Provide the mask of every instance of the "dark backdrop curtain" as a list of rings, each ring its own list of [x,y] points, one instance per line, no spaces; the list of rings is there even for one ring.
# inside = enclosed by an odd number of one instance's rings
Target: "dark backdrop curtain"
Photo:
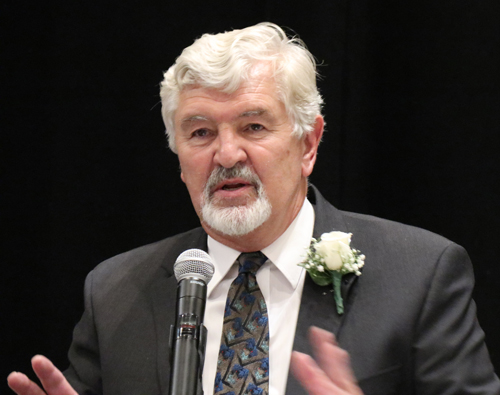
[[[267,20],[291,28],[303,38],[319,62],[327,128],[315,172],[311,178],[329,200],[342,209],[371,214],[429,229],[464,245],[473,259],[477,282],[475,294],[479,315],[496,369],[500,369],[498,239],[500,232],[499,185],[500,115],[500,3],[495,0],[456,0],[409,2],[311,0],[302,4],[279,1],[168,2],[159,0],[83,2],[23,2],[7,0],[0,3],[2,33],[0,114],[2,173],[2,272],[0,276],[1,316],[1,377],[12,370],[29,371],[29,358],[35,353],[44,353],[63,369],[72,329],[82,312],[82,288],[86,272],[110,256],[197,226],[187,193],[180,179],[176,156],[167,150],[160,113],[158,83],[179,52],[201,34],[239,28]]]

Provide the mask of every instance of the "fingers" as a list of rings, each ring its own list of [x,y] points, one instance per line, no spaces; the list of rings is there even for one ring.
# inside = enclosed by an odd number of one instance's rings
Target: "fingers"
[[[290,369],[295,377],[305,389],[309,395],[332,395],[343,394],[342,392],[338,392],[333,386],[333,384],[323,371],[318,366],[310,356],[294,351],[292,354],[292,358],[290,362]]]
[[[351,367],[348,353],[337,345],[334,335],[332,333],[316,327],[311,327],[309,333],[309,338],[313,351],[316,360],[302,353],[292,352],[291,369],[293,374],[310,395],[363,395],[359,387],[358,387],[353,373]]]
[[[292,354],[290,369],[296,378],[302,385],[309,395],[346,395],[349,393],[336,386],[311,357],[305,354],[294,351]]]
[[[51,361],[40,355],[38,355],[32,358],[32,366],[34,370],[41,382],[45,392],[25,375],[18,372],[11,373],[8,377],[8,385],[13,391],[19,395],[77,395],[77,394],[67,381],[61,372],[53,365]]]
[[[7,379],[9,387],[18,395],[45,395],[45,393],[32,381],[25,375],[22,373],[16,372],[12,372]]]
[[[43,356],[39,355],[32,358],[32,367],[40,380],[45,390],[48,395],[77,395],[76,391],[72,388],[60,370],[55,367],[50,360]]]
[[[343,358],[348,355],[342,355],[343,350],[338,347],[334,336],[331,332],[312,326],[309,330],[309,341],[312,347],[313,354],[318,364],[328,375],[331,373],[330,358]]]
[[[315,358],[319,366],[331,380],[335,382],[337,386],[351,393],[358,389],[354,375],[351,368],[349,356],[346,351],[338,347],[334,336],[332,333],[316,327],[311,327],[309,331],[309,339],[312,346]]]
[[[336,345],[337,343],[334,334],[330,332],[320,328],[319,327],[311,326],[309,329],[309,339],[311,343],[311,344],[314,348],[316,346],[316,342],[328,343]]]

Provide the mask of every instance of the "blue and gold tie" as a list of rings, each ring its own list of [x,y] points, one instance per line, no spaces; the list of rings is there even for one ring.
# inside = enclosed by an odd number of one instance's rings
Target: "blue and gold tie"
[[[267,395],[269,378],[269,330],[267,308],[264,298],[256,280],[256,272],[267,260],[266,256],[260,252],[242,253],[238,258],[239,272],[237,277],[230,286],[226,303],[223,328],[216,376],[214,393],[218,395]]]

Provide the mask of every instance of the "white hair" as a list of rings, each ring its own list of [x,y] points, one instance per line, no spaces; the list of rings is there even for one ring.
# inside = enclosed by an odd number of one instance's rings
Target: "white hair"
[[[210,203],[203,206],[202,212],[203,220],[212,228],[228,236],[242,236],[247,234],[256,229],[269,219],[272,211],[271,205],[266,196],[259,195],[256,200],[248,205],[225,207],[217,207]]]
[[[278,97],[283,103],[294,126],[293,134],[299,138],[313,130],[315,119],[321,112],[322,98],[316,86],[316,63],[314,58],[300,39],[296,37],[289,38],[280,27],[271,23],[266,22],[243,29],[217,34],[205,34],[184,50],[164,75],[164,79],[161,84],[160,94],[162,102],[162,116],[165,124],[171,150],[176,153],[174,119],[180,92],[186,87],[197,85],[208,88],[214,88],[230,94],[236,91],[242,83],[250,79],[252,69],[259,63],[267,63],[271,65],[278,90]]]
[[[269,219],[272,211],[272,206],[265,192],[263,183],[258,176],[247,166],[239,163],[231,168],[218,167],[213,170],[205,186],[204,191],[202,205],[202,219],[212,228],[226,235],[233,236],[242,236],[251,232],[260,226]],[[247,181],[254,187],[257,194],[257,199],[248,205],[221,207],[218,204],[218,199],[214,198],[212,194],[212,189],[221,182],[225,180],[237,178]]]

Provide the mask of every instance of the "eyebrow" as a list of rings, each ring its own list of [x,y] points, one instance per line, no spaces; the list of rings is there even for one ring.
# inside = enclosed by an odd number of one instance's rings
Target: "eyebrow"
[[[194,115],[183,119],[181,122],[183,124],[192,122],[203,121],[208,121],[208,118],[204,116],[198,115]]]
[[[259,108],[258,109],[246,111],[242,113],[237,117],[240,118],[245,118],[262,116],[266,117],[266,118],[271,116],[268,110]],[[182,119],[181,124],[186,124],[203,121],[209,121],[211,120],[207,117],[202,115],[192,115]]]
[[[269,115],[269,113],[267,110],[263,109],[255,109],[257,110],[252,110],[244,112],[238,116],[240,117],[238,118],[252,117],[256,116]]]

